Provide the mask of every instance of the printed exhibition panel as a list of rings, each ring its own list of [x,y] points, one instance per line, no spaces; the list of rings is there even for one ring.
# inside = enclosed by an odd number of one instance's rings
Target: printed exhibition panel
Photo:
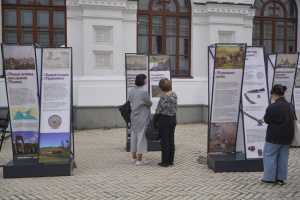
[[[126,66],[125,64],[126,70],[126,86],[127,90],[126,95],[126,101],[127,99],[128,101],[131,90],[131,89],[135,87],[135,79],[138,74],[143,74],[147,76],[147,80],[149,80],[148,73],[148,55],[144,54],[125,54]],[[131,136],[131,130],[129,129],[127,129],[127,138],[130,138]],[[148,82],[150,81],[147,81],[147,85],[143,86],[144,89],[148,92],[149,92],[148,87]],[[126,126],[129,127],[131,126]]]
[[[246,46],[244,43],[240,45],[217,45],[216,47],[214,71],[213,92],[211,107],[211,113],[209,143],[209,153],[222,152],[235,152],[235,147],[237,134],[237,130],[240,102],[240,97],[242,85]]]
[[[39,163],[62,163],[69,162],[69,153],[71,145],[70,137],[71,129],[71,79],[72,74],[71,65],[71,48],[43,48],[42,59],[41,91],[41,102],[40,125],[39,159]]]
[[[294,94],[294,102],[296,113],[297,118],[300,123],[300,58],[299,58],[297,66],[296,77],[295,77]]]
[[[8,45],[2,44],[3,62],[6,78],[6,85],[8,102],[10,114],[12,136],[13,158],[24,157],[37,157],[38,148],[39,108],[37,81],[35,62],[34,46],[28,46]]]
[[[264,56],[264,49],[261,47],[247,47],[245,66],[244,73],[242,95],[243,114],[246,151],[246,158],[262,158],[263,149],[265,141],[266,132],[267,126],[263,120],[264,115],[269,103],[269,96],[268,92],[266,70]]]
[[[287,89],[285,93],[285,97],[288,102],[291,102],[292,98],[293,90],[294,88],[295,74],[298,61],[298,53],[288,54],[283,54],[279,53],[281,54],[277,54],[275,68],[273,83],[272,85],[279,84],[280,84],[287,87]],[[271,103],[273,103],[275,99],[271,98]]]
[[[149,56],[149,76],[150,96],[151,102],[152,100],[151,114],[155,114],[156,109],[160,98],[163,94],[162,90],[159,87],[159,82],[162,78],[166,78],[170,80],[171,82],[171,78],[170,63],[169,56],[161,55],[159,56]]]

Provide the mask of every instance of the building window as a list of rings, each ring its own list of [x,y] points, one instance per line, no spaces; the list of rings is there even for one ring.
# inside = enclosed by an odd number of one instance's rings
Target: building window
[[[138,6],[137,43],[137,53],[148,53],[154,55],[164,54],[170,56],[172,77],[186,77],[190,76],[191,67],[191,9],[190,0],[139,0]]]
[[[256,8],[256,14],[253,21],[253,46],[265,46],[267,53],[284,52],[297,52],[297,15],[298,17],[296,4],[294,0],[256,0],[254,5]]]
[[[66,33],[66,4],[65,0],[2,0],[2,8],[3,18],[2,25],[3,23],[2,32],[2,39],[3,43],[36,43],[41,46],[50,47],[54,47],[67,46]]]

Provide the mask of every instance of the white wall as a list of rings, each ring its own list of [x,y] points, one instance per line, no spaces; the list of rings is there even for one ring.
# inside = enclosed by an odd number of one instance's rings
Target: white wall
[[[73,50],[74,94],[74,105],[83,106],[113,106],[122,104],[125,100],[125,53],[136,53],[137,45],[137,34],[136,27],[137,19],[136,15],[137,9],[137,1],[117,0],[97,0],[91,1],[67,0],[67,43]],[[209,0],[194,0],[192,3],[192,25],[191,29],[192,33],[191,48],[191,75],[193,78],[185,79],[173,78],[173,89],[178,95],[180,105],[203,104],[207,104],[207,77],[208,69],[207,50],[208,46],[215,43],[224,42],[248,43],[250,46],[252,41],[252,20],[254,16],[254,10],[249,7],[253,0],[233,0],[221,1],[232,4],[213,3]],[[7,100],[0,95],[0,106],[4,106]],[[0,81],[0,92],[5,89],[4,84]],[[248,5],[242,5],[243,2]]]

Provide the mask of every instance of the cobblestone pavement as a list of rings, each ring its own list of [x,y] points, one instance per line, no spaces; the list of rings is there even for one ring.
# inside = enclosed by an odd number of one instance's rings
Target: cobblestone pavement
[[[131,154],[125,151],[125,129],[96,130],[80,131],[75,131],[75,159],[77,167],[73,172],[73,176],[57,177],[3,179],[3,171],[0,167],[0,199],[156,199],[251,199],[300,199],[300,149],[291,149],[290,154],[288,180],[284,186],[263,184],[259,183],[263,173],[259,172],[235,173],[215,173],[204,164],[198,164],[197,159],[201,156],[206,156],[207,132],[206,124],[177,125],[175,135],[176,152],[174,166],[166,168],[160,167],[156,164],[160,161],[160,152],[149,152],[144,156],[150,163],[144,166],[137,166],[130,164]],[[12,160],[11,143],[10,138],[4,142],[2,151],[0,153],[0,166]]]

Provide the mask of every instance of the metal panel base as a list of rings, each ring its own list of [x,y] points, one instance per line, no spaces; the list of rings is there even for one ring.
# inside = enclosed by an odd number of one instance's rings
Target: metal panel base
[[[160,141],[148,141],[147,146],[148,144],[148,151],[161,151],[161,145]],[[126,151],[129,152],[130,150],[130,141],[132,140],[128,139],[127,138],[126,145]]]
[[[54,163],[40,164],[39,165],[37,157],[32,159],[18,159],[12,160],[3,166],[3,178],[18,178],[37,177],[41,177],[62,176],[71,176],[73,171],[73,169],[75,166],[75,160],[73,157],[70,163]]]
[[[263,165],[263,159],[245,159],[245,154],[211,154],[207,156],[207,161],[208,167],[214,171],[215,172],[255,172],[262,171],[264,170]]]

